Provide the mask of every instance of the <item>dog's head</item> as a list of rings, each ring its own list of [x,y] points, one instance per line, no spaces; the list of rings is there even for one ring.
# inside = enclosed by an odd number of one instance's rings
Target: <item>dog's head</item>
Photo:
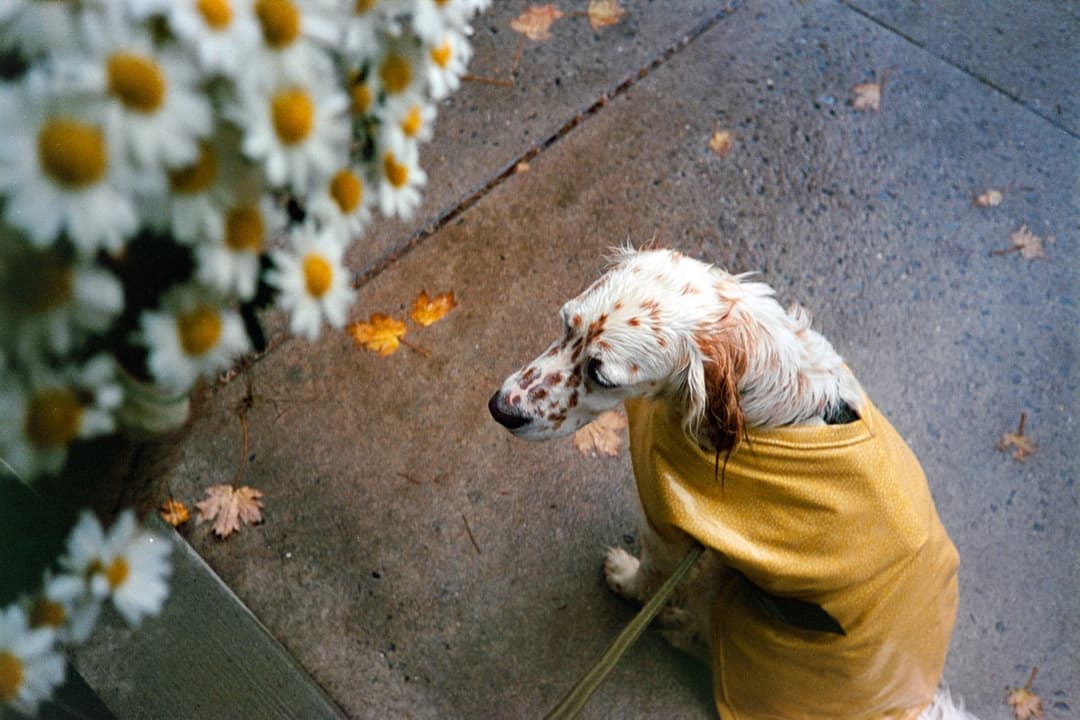
[[[606,274],[561,309],[562,335],[538,357],[510,376],[488,402],[492,416],[517,436],[535,441],[568,435],[628,398],[668,396],[684,409],[684,423],[689,433],[709,441],[716,449],[729,449],[743,429],[737,386],[747,364],[736,333],[729,332],[725,321],[736,299],[727,295],[740,285],[739,278],[669,250],[634,251],[622,249]]]

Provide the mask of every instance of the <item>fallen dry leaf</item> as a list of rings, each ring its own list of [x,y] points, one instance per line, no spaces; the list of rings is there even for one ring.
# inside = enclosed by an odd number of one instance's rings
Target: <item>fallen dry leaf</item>
[[[854,109],[859,110],[871,110],[876,112],[880,110],[881,99],[883,88],[881,83],[860,83],[852,87],[853,100],[852,101]]]
[[[980,207],[996,207],[1002,203],[1004,196],[1004,192],[1000,190],[992,188],[975,197],[974,204]]]
[[[527,8],[525,12],[510,22],[512,29],[535,41],[545,41],[551,38],[550,26],[558,19],[565,15],[554,4],[534,5]]]
[[[441,319],[448,313],[457,306],[453,292],[442,293],[429,299],[426,291],[422,291],[415,300],[410,316],[413,320],[422,326],[427,327]]]
[[[576,431],[573,436],[572,441],[575,448],[582,454],[594,457],[600,454],[611,456],[617,456],[622,443],[622,439],[618,431],[626,427],[627,423],[626,417],[618,411],[612,410],[601,414],[592,422]]]
[[[1012,243],[1010,250],[1018,250],[1025,259],[1030,260],[1045,257],[1043,250],[1044,239],[1033,234],[1026,225],[1023,225],[1009,236]],[[1049,237],[1045,240],[1052,241],[1053,237]]]
[[[178,527],[189,520],[189,512],[186,506],[181,502],[169,498],[159,509],[159,513],[164,520],[173,527]]]
[[[1011,707],[1016,720],[1044,720],[1044,713],[1040,697],[1031,690],[1038,667],[1033,667],[1027,683],[1024,687],[1010,689],[1007,693],[1005,702]]]
[[[714,130],[709,142],[709,148],[716,154],[721,157],[726,157],[729,153],[731,149],[734,137],[734,133],[730,130],[722,130],[717,126]]]
[[[354,340],[356,344],[383,357],[391,355],[399,348],[401,338],[406,334],[407,330],[405,323],[380,313],[373,313],[368,322],[356,322],[349,325],[347,330]]]
[[[262,505],[260,499],[263,493],[246,485],[235,489],[229,485],[213,485],[205,488],[207,498],[195,504],[201,514],[199,522],[215,520],[213,530],[216,536],[223,538],[240,529],[241,524],[255,524],[262,521],[261,511]]]
[[[590,0],[588,11],[588,16],[590,24],[594,30],[619,23],[622,17],[627,11],[619,5],[618,0]]]
[[[1013,459],[1019,462],[1024,462],[1028,456],[1034,454],[1037,450],[1037,444],[1028,436],[1024,435],[1024,428],[1026,421],[1026,413],[1022,413],[1017,431],[1016,433],[1009,432],[1003,433],[996,443],[996,449],[1005,451],[1013,447]]]

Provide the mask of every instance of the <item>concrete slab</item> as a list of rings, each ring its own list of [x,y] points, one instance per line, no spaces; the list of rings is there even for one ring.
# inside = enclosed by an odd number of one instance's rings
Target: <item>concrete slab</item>
[[[429,355],[403,349],[388,359],[362,353],[341,333],[313,345],[289,340],[213,396],[169,482],[175,496],[194,501],[206,484],[233,481],[241,451],[238,406],[247,406],[248,460],[244,481],[265,492],[267,523],[219,543],[202,527],[188,532],[193,545],[350,717],[536,717],[555,703],[632,614],[602,586],[600,562],[605,545],[632,542],[638,514],[627,459],[583,459],[565,442],[534,445],[513,439],[486,417],[485,401],[504,375],[537,353],[558,330],[557,307],[593,279],[608,246],[651,238],[738,270],[759,270],[786,300],[803,301],[925,463],[942,516],[963,555],[961,610],[946,677],[981,718],[1006,718],[1002,687],[1023,682],[1034,664],[1049,718],[1066,718],[1079,701],[1080,631],[1073,605],[1079,589],[1075,442],[1080,394],[1078,368],[1076,138],[1000,92],[843,4],[747,2],[536,156],[527,172],[513,174],[361,288],[356,317],[382,311],[402,317],[418,290],[455,290],[461,306],[439,324],[409,334]],[[714,717],[706,674],[647,633],[586,708],[586,717]],[[1022,465],[994,449],[995,438],[1014,427],[1022,411],[1040,451]],[[1045,260],[993,254],[1022,223],[1048,237]],[[856,112],[848,102],[850,86],[873,78],[892,67],[880,114]],[[716,126],[736,132],[731,154],[721,159],[706,148]],[[1005,203],[995,209],[974,208],[970,198],[990,186],[1007,187]],[[514,113],[493,95],[481,114]],[[575,65],[579,47],[567,46],[566,67]],[[546,123],[558,127],[566,116],[553,109]]]
[[[1070,0],[1053,0],[1035,3],[1018,0],[935,3],[925,2],[890,2],[886,0],[848,0],[850,5],[877,21],[1030,107],[1036,112],[1076,136],[1080,134],[1080,84],[1076,81],[1080,62],[1080,7]]]

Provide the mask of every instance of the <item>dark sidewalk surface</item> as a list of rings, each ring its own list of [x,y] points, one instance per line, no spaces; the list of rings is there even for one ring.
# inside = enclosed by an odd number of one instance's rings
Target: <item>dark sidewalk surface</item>
[[[527,42],[513,88],[472,81],[440,107],[436,137],[421,156],[431,182],[414,223],[381,223],[349,258],[362,281],[354,319],[379,311],[403,318],[418,291],[455,291],[460,306],[438,324],[409,332],[430,356],[404,349],[386,359],[358,350],[344,333],[330,331],[316,345],[289,339],[211,396],[168,483],[174,496],[192,503],[205,485],[233,482],[242,449],[237,404],[251,390],[245,482],[265,492],[265,524],[216,542],[205,524],[184,533],[195,549],[347,716],[360,718],[537,717],[552,707],[634,613],[604,587],[600,567],[605,546],[633,542],[639,515],[627,457],[583,458],[565,440],[533,445],[513,438],[489,419],[484,403],[505,375],[545,347],[558,331],[557,308],[596,277],[608,247],[652,239],[736,271],[755,270],[787,301],[803,302],[925,465],[941,516],[961,552],[961,605],[946,671],[948,684],[982,718],[1006,718],[1005,685],[1023,685],[1033,665],[1048,719],[1074,717],[1080,705],[1080,504],[1077,493],[1080,173],[1080,8],[1073,2],[826,2],[629,3],[621,24],[594,32],[583,18],[562,18],[548,43]],[[649,633],[633,647],[584,711],[594,718],[714,718],[707,673]],[[154,683],[130,681],[139,641],[116,629],[77,657],[77,668],[120,717],[154,717]],[[526,2],[499,3],[475,23],[473,75],[507,78],[518,38],[508,26]],[[1015,428],[1022,412],[1039,450],[1023,464],[994,448],[998,436]],[[1048,240],[1043,260],[994,254],[1022,224]],[[852,109],[850,87],[889,72],[880,113]],[[715,127],[735,131],[731,154],[718,158],[706,145]],[[991,186],[1006,189],[999,208],[975,208],[971,198]],[[208,707],[173,707],[169,717],[208,717]],[[171,601],[198,610],[178,584]],[[241,702],[216,716],[244,717]]]

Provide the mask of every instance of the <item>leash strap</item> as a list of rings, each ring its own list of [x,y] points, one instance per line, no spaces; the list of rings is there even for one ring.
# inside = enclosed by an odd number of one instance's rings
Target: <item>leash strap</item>
[[[684,580],[704,549],[700,544],[695,543],[690,549],[668,579],[623,630],[619,634],[601,657],[552,711],[546,716],[546,720],[568,720],[576,717],[594,692],[614,667],[625,652],[641,634],[667,602],[672,594]]]

